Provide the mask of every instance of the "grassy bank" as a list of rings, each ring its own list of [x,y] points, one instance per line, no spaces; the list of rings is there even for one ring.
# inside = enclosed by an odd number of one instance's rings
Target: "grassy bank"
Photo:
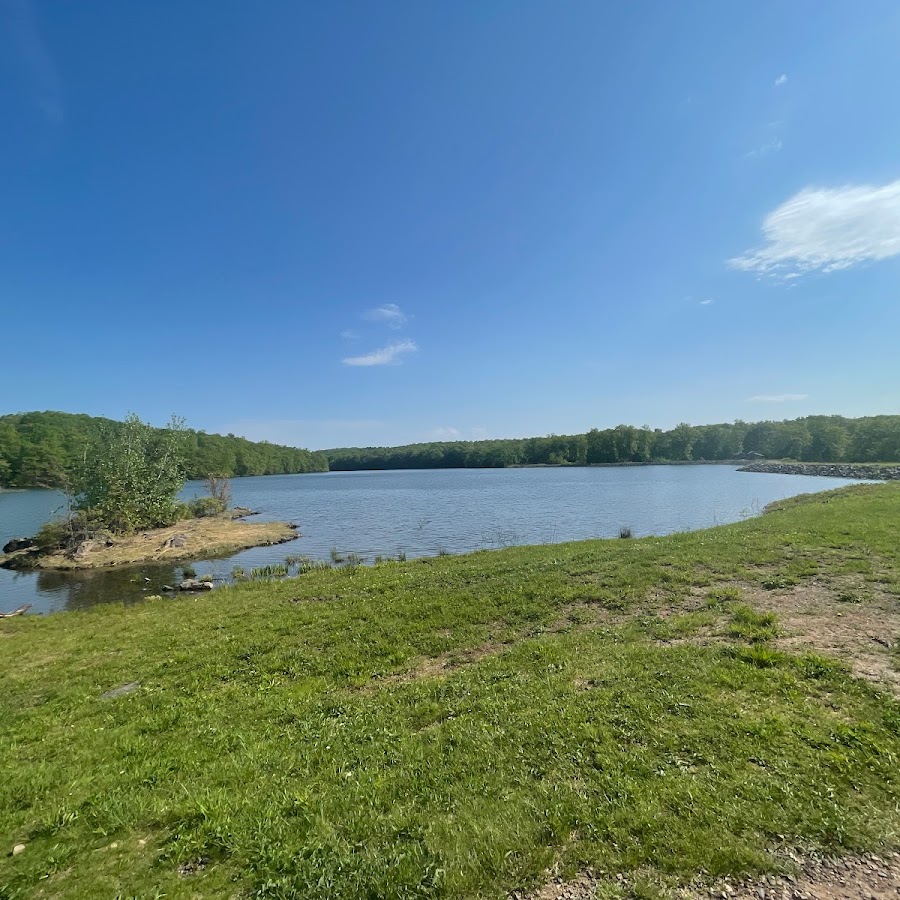
[[[599,897],[655,896],[698,874],[767,870],[780,864],[770,851],[782,847],[846,852],[898,845],[900,824],[900,706],[894,696],[892,634],[900,588],[900,485],[861,486],[787,502],[760,519],[669,538],[582,542],[311,573],[287,581],[248,584],[190,598],[0,622],[0,852],[0,897],[494,897],[541,884],[548,868],[603,871]],[[878,666],[856,667],[852,641],[834,644],[838,624],[853,634],[878,622]]]
[[[59,570],[92,569],[146,562],[169,562],[225,555],[249,548],[284,543],[298,538],[297,530],[286,522],[248,522],[225,515],[183,520],[172,526],[125,535],[110,536],[106,541],[86,541],[77,555],[63,551],[24,550],[0,556],[0,566],[13,569],[46,569]]]

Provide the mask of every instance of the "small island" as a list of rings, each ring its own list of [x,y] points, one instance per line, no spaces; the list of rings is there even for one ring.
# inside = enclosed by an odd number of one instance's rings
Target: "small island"
[[[246,522],[245,517],[255,514],[249,509],[231,506],[230,479],[212,473],[205,478],[208,495],[181,502],[177,496],[184,486],[184,423],[175,419],[163,430],[154,429],[131,415],[120,427],[101,436],[84,455],[83,462],[67,474],[68,513],[64,518],[46,523],[34,537],[12,539],[3,548],[0,567],[19,570],[40,569],[64,570],[89,569],[149,562],[174,562],[228,554],[252,547],[284,543],[300,537],[295,524],[284,522]]]
[[[0,567],[19,570],[34,569],[70,570],[98,568],[147,562],[175,562],[193,559],[227,555],[247,548],[285,543],[299,537],[296,525],[284,522],[245,522],[240,516],[250,514],[248,510],[238,509],[230,513],[181,521],[173,525],[129,534],[102,534],[83,540],[74,546],[41,547],[32,540],[10,541],[12,551],[0,556]]]

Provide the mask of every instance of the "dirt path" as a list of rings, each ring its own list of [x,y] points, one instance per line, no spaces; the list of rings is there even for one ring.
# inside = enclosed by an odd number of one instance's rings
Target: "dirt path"
[[[740,881],[725,879],[699,887],[679,889],[672,896],[681,900],[709,900],[714,897],[723,900],[898,900],[900,896],[900,853],[883,855],[867,854],[852,857],[804,859],[789,854],[785,862],[798,870],[794,875],[771,875]],[[553,879],[534,892],[513,892],[509,900],[595,900],[596,895],[630,897],[629,880],[626,876],[597,876],[591,873],[584,873],[571,880]],[[612,886],[619,886],[619,893],[610,893]]]

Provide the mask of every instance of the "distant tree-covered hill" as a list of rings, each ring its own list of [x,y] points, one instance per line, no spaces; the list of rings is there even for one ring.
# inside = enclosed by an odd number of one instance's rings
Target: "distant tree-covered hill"
[[[0,417],[0,486],[13,487],[58,486],[64,483],[66,473],[99,436],[104,429],[115,428],[120,424],[108,419],[58,412],[31,412]],[[301,473],[328,470],[325,454],[263,442],[254,442],[232,435],[225,436],[190,430],[187,434],[187,474],[189,478],[202,478],[211,473],[233,476]]]
[[[233,476],[300,473],[333,470],[503,467],[521,465],[581,465],[625,462],[730,460],[757,454],[765,458],[823,462],[900,462],[900,414],[851,419],[838,416],[813,416],[785,421],[741,422],[696,426],[681,424],[668,431],[624,425],[580,434],[514,439],[425,443],[396,447],[342,448],[317,452],[196,431],[188,431],[188,478],[201,478],[211,473]],[[118,426],[111,420],[58,412],[34,412],[0,417],[0,487],[56,486],[62,484],[66,473],[105,428]]]
[[[900,415],[886,415],[854,419],[837,416],[812,416],[786,421],[741,422],[696,426],[681,424],[668,431],[624,425],[580,434],[517,439],[425,443],[387,448],[343,448],[325,450],[331,470],[497,467],[520,465],[588,464],[661,461],[709,461],[737,459],[754,453],[766,458],[824,462],[900,462]]]

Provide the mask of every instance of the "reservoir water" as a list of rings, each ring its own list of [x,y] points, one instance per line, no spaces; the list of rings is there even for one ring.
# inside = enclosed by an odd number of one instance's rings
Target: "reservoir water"
[[[835,478],[738,472],[735,466],[716,465],[660,466],[622,467],[436,470],[330,473],[233,479],[234,503],[259,511],[261,519],[294,521],[300,525],[301,539],[288,544],[250,549],[224,559],[191,561],[196,571],[226,582],[234,565],[251,567],[282,562],[287,554],[303,554],[315,559],[330,559],[332,548],[343,554],[356,552],[371,563],[376,555],[414,557],[505,546],[615,537],[622,526],[630,526],[636,536],[658,535],[725,524],[760,513],[767,503],[794,495],[832,489],[851,482]],[[17,573],[0,569],[0,613],[31,603],[34,614],[76,609],[104,602],[134,602],[180,580],[180,568],[167,563],[74,573],[64,572]],[[0,491],[0,546],[15,536],[29,536],[62,509],[63,496],[52,490]],[[203,494],[200,483],[188,483],[185,498]]]

